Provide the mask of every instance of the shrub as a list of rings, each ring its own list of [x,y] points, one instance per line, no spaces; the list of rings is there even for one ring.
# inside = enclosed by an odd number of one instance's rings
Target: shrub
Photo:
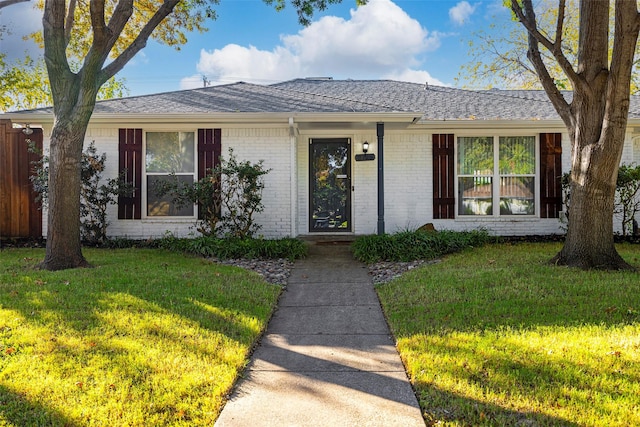
[[[118,195],[127,195],[134,189],[125,182],[123,174],[111,179],[103,180],[102,175],[105,169],[106,153],[98,154],[93,140],[82,154],[81,171],[80,226],[81,237],[84,242],[94,245],[103,244],[107,241],[107,228],[109,224],[107,220],[107,206],[116,203]],[[31,178],[34,189],[38,194],[43,206],[46,206],[48,193],[49,157],[43,155],[40,161],[34,163],[34,174]]]
[[[494,239],[484,230],[467,231],[463,232],[447,231],[427,231],[417,230],[415,231],[404,231],[394,234],[363,236],[356,239],[352,245],[352,250],[355,258],[366,263],[372,263],[380,261],[395,261],[406,262],[421,259],[433,259],[449,253],[457,252],[469,247],[482,245]]]
[[[235,258],[256,259],[260,258],[269,259],[286,258],[292,261],[306,256],[308,250],[307,246],[303,241],[292,238],[272,239],[228,238],[220,238],[213,236],[202,236],[195,238],[179,238],[169,235],[150,243],[145,244],[173,251],[183,252],[205,257],[212,257],[220,259],[230,259]]]
[[[616,195],[616,201],[614,213],[621,217],[622,227],[622,233],[624,237],[629,234],[633,234],[635,217],[640,208],[640,198],[637,196],[640,191],[640,166],[633,167],[625,165],[621,165],[618,172]]]
[[[263,167],[263,160],[253,164],[248,161],[238,161],[230,147],[228,159],[220,158],[220,164],[214,168],[209,170],[203,178],[190,185],[179,181],[172,174],[173,179],[158,182],[154,189],[161,197],[169,193],[178,207],[184,206],[188,204],[198,204],[199,219],[196,223],[196,229],[205,236],[221,236],[239,238],[253,237],[260,227],[254,220],[254,214],[263,211],[264,207],[262,203],[263,178],[270,170]]]

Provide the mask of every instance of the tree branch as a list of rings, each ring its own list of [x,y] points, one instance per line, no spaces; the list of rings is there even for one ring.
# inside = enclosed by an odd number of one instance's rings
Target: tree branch
[[[14,4],[30,1],[28,0],[4,0],[0,1],[0,9],[10,6]]]
[[[533,65],[539,78],[541,84],[557,112],[568,127],[574,127],[574,118],[570,110],[570,106],[558,89],[543,60],[538,45],[540,42],[550,51],[555,58],[562,57],[568,63],[562,52],[556,52],[554,48],[555,44],[551,42],[538,31],[535,15],[531,0],[524,0],[525,11],[523,11],[517,0],[511,0],[512,9],[520,21],[525,27],[528,32],[529,48],[527,56]],[[556,34],[556,42],[563,40],[561,35]],[[569,68],[573,73],[573,68],[568,64]],[[561,23],[556,26],[561,28]]]
[[[74,16],[77,3],[77,0],[70,0],[65,25],[65,46],[69,44],[73,27],[75,20],[75,16]]]
[[[101,83],[105,82],[123,68],[126,63],[145,47],[149,37],[158,25],[170,14],[179,2],[179,0],[165,0],[162,5],[150,19],[142,29],[134,41],[116,58],[101,71]]]
[[[105,0],[92,0],[90,3],[90,15],[93,34],[93,41],[90,49],[86,56],[83,66],[83,79],[88,78],[87,82],[93,85],[97,82],[99,87],[106,82],[101,80],[102,67],[107,59],[112,48],[120,35],[133,12],[133,0],[123,0],[118,3],[112,15],[109,25],[107,25],[104,18],[105,12]],[[115,29],[110,26],[114,25]]]
[[[71,81],[72,73],[70,69],[66,53],[65,30],[64,24],[65,20],[65,2],[46,0],[44,6],[43,21],[44,56],[48,71],[49,76],[55,76],[57,79]],[[59,100],[68,95],[66,84],[54,84],[52,80],[51,85],[52,95],[54,103],[54,109]]]
[[[134,4],[133,0],[128,0],[124,1],[119,1],[108,24],[108,28],[112,37],[107,41],[109,50],[110,51],[117,41],[117,40],[133,13],[134,9]]]
[[[562,34],[557,33],[555,42],[552,42],[538,30],[535,16],[535,12],[531,0],[523,0],[525,9],[523,10],[518,0],[511,0],[511,9],[528,32],[530,36],[534,38],[538,43],[543,45],[554,57],[571,82],[574,88],[579,84],[579,76],[575,71],[570,62],[561,50],[562,44]],[[562,29],[563,23],[558,23],[556,27]],[[561,16],[559,15],[558,19],[562,18],[564,21],[564,11]],[[560,3],[564,4],[564,0],[560,0]]]
[[[91,50],[97,49],[98,51],[102,51],[107,37],[105,19],[104,21],[105,5],[104,0],[90,0],[90,16],[93,35],[93,40]]]
[[[631,73],[634,63],[636,45],[640,31],[640,16],[636,3],[625,0],[615,0],[615,28],[613,49],[607,88],[607,98],[609,102],[606,108],[605,116],[608,122],[616,122],[622,119],[626,121],[629,108],[629,89],[631,82]]]
[[[558,7],[558,17],[556,23],[556,29],[554,47],[554,52],[561,52],[562,48],[563,32],[564,20],[566,9],[566,5],[565,0],[560,0]]]

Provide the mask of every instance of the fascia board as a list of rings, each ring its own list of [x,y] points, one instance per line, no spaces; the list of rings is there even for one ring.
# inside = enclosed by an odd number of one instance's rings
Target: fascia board
[[[186,113],[174,114],[115,114],[93,113],[89,124],[104,124],[108,123],[127,124],[170,123],[201,123],[205,122],[226,123],[273,123],[289,125],[289,119],[293,118],[294,122],[390,122],[411,123],[416,119],[417,113],[355,113],[344,112],[340,113],[202,113],[190,114]],[[0,115],[0,118],[10,119],[15,122],[43,123],[47,124],[53,122],[53,114],[38,112],[15,112]]]
[[[554,129],[566,130],[566,127],[561,120],[431,120],[429,121],[421,121],[412,125],[412,129],[438,130],[445,129],[459,130],[470,129],[490,129],[494,130],[499,129]]]

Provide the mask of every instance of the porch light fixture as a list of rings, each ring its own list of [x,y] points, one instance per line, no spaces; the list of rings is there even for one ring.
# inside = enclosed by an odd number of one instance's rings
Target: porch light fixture
[[[362,154],[356,154],[355,156],[355,160],[358,161],[367,161],[374,160],[376,155],[372,153],[368,153],[369,147],[369,142],[365,140],[362,144]]]
[[[23,129],[22,128],[22,133],[27,136],[34,134],[33,133],[33,129],[29,126],[31,125],[27,123]]]

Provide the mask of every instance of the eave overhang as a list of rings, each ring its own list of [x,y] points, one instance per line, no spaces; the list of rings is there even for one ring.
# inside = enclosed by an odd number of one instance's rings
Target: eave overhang
[[[115,114],[95,113],[91,116],[90,124],[108,124],[129,125],[152,124],[159,123],[163,124],[172,123],[190,124],[214,122],[218,124],[240,124],[244,123],[259,124],[276,124],[289,125],[290,117],[297,123],[375,123],[379,122],[412,124],[419,114],[412,112],[332,112],[328,113],[318,112],[307,113],[293,112],[265,113],[250,113],[234,112],[232,113],[175,113],[161,114],[119,113]],[[18,123],[23,122],[49,124],[53,123],[53,114],[46,112],[33,111],[35,112],[13,112],[2,114],[0,118],[10,119]]]

